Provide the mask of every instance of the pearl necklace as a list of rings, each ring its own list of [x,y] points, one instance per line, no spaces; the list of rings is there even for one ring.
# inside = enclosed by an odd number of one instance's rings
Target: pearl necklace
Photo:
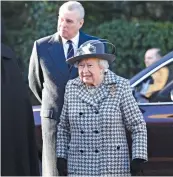
[[[94,94],[102,84],[102,82],[100,85],[96,86],[89,86],[85,85],[87,90],[90,94],[90,95],[94,95]],[[103,77],[103,79],[104,79],[104,78]]]
[[[96,92],[97,88],[98,87],[92,86],[86,86],[88,92],[92,95]]]

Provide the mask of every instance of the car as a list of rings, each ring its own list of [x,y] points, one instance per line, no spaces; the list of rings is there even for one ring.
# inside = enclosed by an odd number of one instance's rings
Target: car
[[[149,160],[144,167],[145,167],[144,171],[144,175],[148,176],[153,175],[160,176],[160,175],[164,176],[173,175],[173,135],[173,52],[170,52],[165,56],[161,59],[152,65],[146,68],[136,75],[130,80],[130,83],[134,93],[134,96],[138,94],[141,86],[146,80],[151,78],[152,75],[163,67],[167,67],[169,71],[169,75],[168,80],[164,87],[159,91],[155,93],[154,99],[148,100],[141,100],[140,97],[135,96],[139,106],[142,112],[147,125],[148,143],[148,154]]]
[[[164,176],[168,176],[173,175],[173,52],[170,52],[161,59],[150,66],[144,69],[136,75],[130,79],[130,84],[135,98],[138,103],[140,109],[143,114],[147,126],[148,144],[148,162],[144,164],[144,175],[147,176],[160,176],[160,175]],[[153,74],[159,70],[164,67],[167,67],[169,71],[169,75],[168,80],[164,87],[160,90],[154,93],[154,98],[150,99],[145,97],[140,98],[140,90],[143,83],[147,80],[151,80]],[[41,161],[42,144],[41,125],[40,110],[40,106],[33,106],[33,108],[36,130],[37,144],[39,155]],[[130,134],[131,133],[127,132],[129,147],[131,150],[131,143]]]

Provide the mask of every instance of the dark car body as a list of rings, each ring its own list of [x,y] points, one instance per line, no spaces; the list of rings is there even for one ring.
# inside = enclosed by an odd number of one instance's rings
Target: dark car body
[[[173,176],[173,94],[173,52],[170,52],[157,62],[146,68],[132,78],[130,81],[131,86],[134,92],[134,97],[138,91],[138,88],[141,84],[143,82],[155,72],[161,68],[167,66],[169,67],[169,81],[164,87],[164,88],[157,93],[158,97],[154,102],[150,101],[143,101],[136,99],[138,103],[140,109],[143,114],[145,120],[147,125],[148,143],[148,162],[144,166],[144,175],[148,176],[153,175],[159,175],[166,176],[170,175]],[[34,118],[35,118],[36,132],[38,148],[41,155],[42,146],[41,133],[40,106],[33,106]],[[131,142],[129,138],[129,145]],[[130,137],[129,135],[126,136]],[[130,144],[129,147],[130,149]]]
[[[173,91],[173,52],[171,52],[165,56],[157,62],[142,71],[136,75],[130,80],[131,86],[135,90],[146,78],[151,76],[155,72],[161,68],[167,66],[169,67],[169,81],[162,90],[158,92],[158,101],[157,99],[153,102],[141,102],[137,99],[140,108],[143,114],[145,120],[147,124],[148,142],[148,153],[149,161],[145,165],[144,175],[159,175],[166,176],[170,175],[173,176],[173,100],[171,100],[171,91]],[[164,97],[166,99],[160,99]]]

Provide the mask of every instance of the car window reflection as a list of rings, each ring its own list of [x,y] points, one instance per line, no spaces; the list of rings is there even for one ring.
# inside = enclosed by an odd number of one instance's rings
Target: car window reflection
[[[148,77],[140,83],[134,88],[134,95],[136,99],[139,103],[145,103],[164,102],[172,102],[173,100],[171,96],[171,95],[173,88],[173,62],[169,64],[168,65],[161,68]]]

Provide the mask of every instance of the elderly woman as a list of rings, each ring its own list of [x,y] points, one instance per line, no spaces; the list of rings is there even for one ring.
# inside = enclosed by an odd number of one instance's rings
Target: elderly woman
[[[116,75],[108,69],[109,63],[115,59],[115,55],[104,53],[104,43],[94,40],[84,43],[78,50],[76,56],[67,60],[68,63],[77,66],[78,68],[79,77],[68,82],[66,88],[63,108],[58,126],[57,139],[57,166],[60,175],[84,175],[88,176],[92,175],[96,176],[109,175],[135,175],[141,170],[141,164],[147,160],[147,137],[146,124],[135,100],[132,94],[128,80]],[[126,128],[131,132],[132,138],[132,162],[130,166],[129,152],[126,135]]]

